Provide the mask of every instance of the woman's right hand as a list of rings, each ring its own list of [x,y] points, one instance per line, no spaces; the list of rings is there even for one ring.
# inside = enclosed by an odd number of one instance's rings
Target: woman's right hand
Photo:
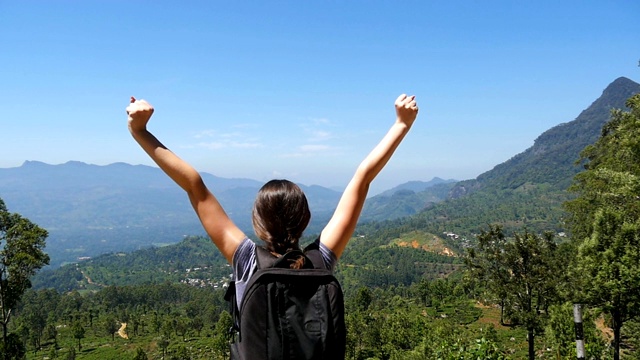
[[[145,130],[148,122],[154,111],[153,106],[144,100],[137,100],[132,96],[130,100],[130,104],[126,109],[128,116],[128,124],[130,131],[134,131]]]

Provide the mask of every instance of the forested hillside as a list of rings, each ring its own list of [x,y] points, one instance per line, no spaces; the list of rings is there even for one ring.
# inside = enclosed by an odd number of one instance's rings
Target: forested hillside
[[[451,189],[455,184],[454,180],[442,181],[432,181],[427,185],[422,182],[410,182],[380,194],[367,199],[360,220],[362,222],[391,220],[409,216],[416,214],[429,207],[446,199]]]

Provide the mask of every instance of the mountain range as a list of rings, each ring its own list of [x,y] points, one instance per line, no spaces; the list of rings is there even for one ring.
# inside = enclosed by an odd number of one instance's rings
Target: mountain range
[[[597,139],[613,108],[623,108],[627,98],[640,91],[640,85],[626,78],[618,78],[605,88],[601,96],[573,120],[547,130],[536,139],[533,146],[474,179],[459,182],[436,178],[428,182],[410,182],[384,192],[367,200],[361,220],[363,231],[383,231],[397,235],[417,230],[434,234],[455,233],[471,237],[489,223],[499,223],[512,230],[525,226],[533,230],[564,232],[561,203],[572,196],[566,190],[575,174],[582,169],[576,165],[581,150]],[[35,161],[27,161],[20,167],[0,169],[0,195],[10,211],[19,213],[50,231],[46,249],[54,266],[84,257],[110,252],[129,251],[150,246],[177,242],[188,235],[201,235],[203,231],[183,192],[157,168],[119,163],[101,166],[72,161],[57,166]],[[244,230],[251,234],[250,213],[254,197],[262,183],[251,179],[226,179],[203,173],[203,180],[212,188],[232,219]],[[301,186],[307,195],[313,215],[307,234],[317,233],[328,219],[339,199],[340,192],[318,186]]]
[[[183,191],[156,167],[118,163],[101,166],[72,161],[57,166],[35,161],[27,161],[20,167],[0,169],[0,195],[10,211],[19,213],[48,230],[50,235],[46,246],[54,265],[108,252],[129,251],[150,246],[177,242],[187,235],[200,235],[204,232]],[[203,172],[202,177],[210,188],[214,189],[217,197],[235,223],[247,233],[252,233],[250,213],[255,195],[263,183],[255,180],[238,178],[227,179]],[[300,184],[308,199],[313,216],[307,234],[317,233],[328,220],[340,197],[340,192],[316,185],[308,186]],[[365,211],[365,218],[378,218],[388,212],[385,206],[395,200],[391,195],[397,192],[423,190],[435,185],[455,181],[435,179],[429,182],[413,182],[401,185],[377,197],[376,207]],[[414,202],[413,206],[385,217],[392,218],[414,214],[426,206],[419,202]],[[442,193],[440,199],[430,197],[431,201],[443,200],[447,193]]]

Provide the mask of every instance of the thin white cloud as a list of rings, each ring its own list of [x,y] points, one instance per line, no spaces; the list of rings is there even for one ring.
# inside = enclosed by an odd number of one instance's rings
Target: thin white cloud
[[[229,133],[224,133],[219,135],[219,137],[226,139],[230,139],[243,137],[243,134],[242,134],[238,132],[233,132]]]
[[[213,130],[204,130],[193,136],[197,139],[209,139],[212,141],[203,141],[196,144],[195,147],[205,148],[207,149],[214,150],[226,148],[232,148],[241,149],[262,147],[263,146],[257,139],[248,137],[247,135],[241,132],[235,132],[219,133]]]
[[[298,148],[302,152],[323,152],[331,149],[331,147],[327,145],[326,145],[306,144],[308,145],[303,145]]]
[[[213,130],[204,130],[194,135],[194,138],[198,139],[203,138],[210,138],[215,136],[216,132]]]
[[[311,131],[311,136],[308,140],[314,142],[319,142],[328,140],[332,138],[334,136],[330,132],[322,130],[314,130],[316,131]]]
[[[255,148],[262,147],[262,144],[255,142],[231,142],[230,145],[230,147],[235,148]]]
[[[218,142],[212,142],[204,143],[206,142],[202,142],[195,145],[195,147],[197,147],[204,148],[212,150],[220,149],[226,147],[225,144]]]
[[[306,144],[297,147],[297,151],[290,153],[284,154],[280,157],[287,158],[292,158],[311,157],[320,155],[324,156],[328,155],[332,155],[337,152],[337,148],[328,145],[312,144]]]
[[[287,153],[281,154],[280,158],[298,158],[320,156],[333,156],[339,153],[339,147],[332,145],[336,137],[330,128],[334,127],[330,120],[326,118],[308,118],[298,125],[302,130],[302,134],[290,138],[299,140],[299,145],[291,144],[291,150]]]
[[[257,148],[262,147],[262,144],[255,142],[247,142],[225,141],[220,141],[216,142],[203,142],[196,144],[196,147],[199,147],[213,150],[225,148],[240,148],[244,149],[249,148]]]
[[[322,142],[330,140],[335,137],[333,133],[327,129],[333,127],[333,126],[330,120],[325,118],[311,118],[306,122],[301,125],[306,136],[306,141],[315,143],[318,142]]]

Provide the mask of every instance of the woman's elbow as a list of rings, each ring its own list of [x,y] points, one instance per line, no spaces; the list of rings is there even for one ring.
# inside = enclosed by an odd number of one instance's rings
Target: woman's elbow
[[[357,187],[364,187],[368,191],[369,186],[375,178],[376,173],[373,169],[365,164],[361,164],[358,168],[353,178],[354,182],[360,185]]]

